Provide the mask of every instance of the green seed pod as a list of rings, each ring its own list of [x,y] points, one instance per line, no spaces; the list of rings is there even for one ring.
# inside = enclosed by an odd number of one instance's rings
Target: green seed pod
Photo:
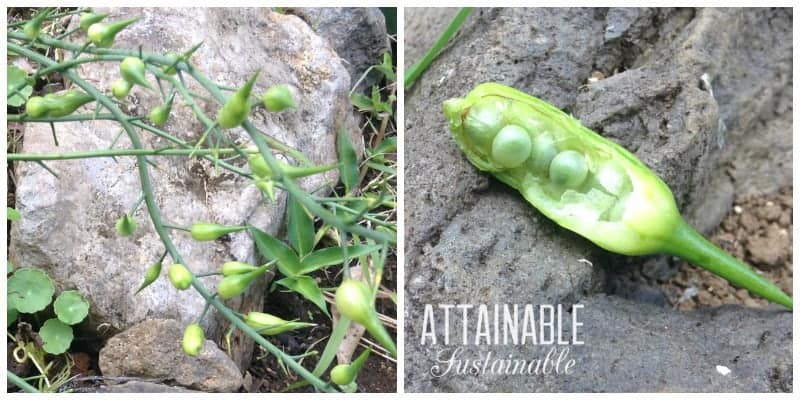
[[[296,108],[296,106],[291,93],[287,85],[276,85],[269,88],[263,97],[264,106],[271,112],[280,112],[289,108]]]
[[[277,160],[283,175],[292,178],[298,178],[313,175],[331,170],[337,168],[338,164],[334,164],[325,166],[315,166],[303,167],[295,166],[279,160]],[[265,159],[259,154],[252,154],[248,157],[248,161],[251,171],[257,176],[263,178],[273,178],[275,177]]]
[[[203,348],[205,340],[204,332],[201,326],[195,323],[196,324],[191,324],[186,327],[182,343],[183,352],[190,356],[197,356]]]
[[[47,102],[44,97],[38,96],[33,96],[28,99],[26,103],[26,107],[25,111],[28,116],[35,118],[39,118],[43,117],[47,114],[48,110],[48,106]]]
[[[146,271],[144,280],[140,286],[134,294],[138,294],[142,290],[151,284],[159,277],[162,267],[162,263],[159,261],[149,267]]]
[[[196,222],[189,229],[192,238],[197,241],[210,241],[215,240],[224,235],[227,234],[240,231],[247,229],[247,226],[227,226],[218,224],[201,222]]]
[[[28,39],[31,40],[35,39],[41,31],[41,27],[43,22],[48,16],[52,10],[50,9],[46,9],[41,11],[30,20],[26,22],[23,26],[23,32]]]
[[[95,23],[89,26],[87,33],[90,40],[96,47],[105,48],[112,46],[116,36],[118,33],[128,26],[139,20],[141,17],[134,18],[118,21],[111,23],[105,23],[101,22]]]
[[[164,124],[167,120],[171,111],[172,105],[173,105],[174,93],[172,93],[165,104],[154,107],[149,116],[150,121],[156,126],[160,126]]]
[[[372,300],[371,291],[367,284],[361,281],[347,279],[341,283],[336,292],[335,297],[335,303],[340,313],[344,316],[364,326],[371,335],[394,356],[396,356],[396,347],[391,337],[383,325],[380,321],[374,308],[374,304]]]
[[[130,236],[135,230],[137,225],[136,221],[130,216],[126,214],[124,216],[117,220],[116,225],[116,229],[119,234],[124,237]]]
[[[252,282],[266,271],[268,267],[265,265],[252,272],[243,274],[231,275],[224,277],[219,283],[217,287],[217,292],[221,298],[226,300],[243,293]]]
[[[274,202],[276,199],[274,189],[275,185],[273,180],[269,178],[263,179],[265,178],[256,177],[254,180],[254,184],[264,193],[266,194],[270,201]]]
[[[168,277],[170,281],[176,289],[181,290],[186,290],[191,286],[192,276],[191,272],[187,268],[181,264],[172,264],[168,271]]]
[[[270,314],[258,312],[250,312],[243,318],[247,325],[255,329],[260,335],[273,336],[282,333],[302,328],[314,326],[316,324],[296,321],[288,321]]]
[[[522,128],[516,125],[506,125],[496,135],[492,143],[492,156],[497,163],[507,168],[514,168],[519,166],[523,163],[530,157],[532,145],[530,135]]]
[[[145,72],[146,70],[144,62],[138,57],[127,57],[120,63],[120,70],[122,78],[127,81],[134,84],[138,84],[149,89],[152,89],[145,77]]]
[[[336,384],[342,386],[348,385],[354,382],[359,372],[372,350],[368,349],[362,352],[356,360],[349,364],[340,364],[336,366],[331,370],[330,375],[331,381]]]
[[[256,71],[252,77],[246,83],[246,84],[232,95],[230,97],[219,111],[217,118],[219,125],[224,129],[228,129],[238,127],[246,119],[250,112],[251,106],[249,102],[249,98],[254,84],[260,71]]]
[[[71,114],[81,106],[94,100],[94,97],[79,90],[67,90],[61,92],[48,94],[44,97],[36,96],[30,97],[26,104],[26,114],[34,118],[49,117],[62,117]]]
[[[181,55],[175,52],[170,52],[165,55],[168,59],[169,59],[171,64],[173,64],[177,63],[180,59]],[[174,75],[177,73],[177,69],[174,67],[170,65],[164,67],[164,71],[165,73],[170,75]]]
[[[617,144],[600,136],[557,108],[537,98],[496,83],[486,83],[478,86],[465,97],[444,101],[444,111],[455,141],[471,163],[481,170],[490,172],[501,181],[518,190],[524,198],[546,216],[563,227],[581,235],[607,250],[631,256],[664,253],[680,257],[764,298],[792,309],[792,299],[771,282],[705,239],[682,219],[670,190],[660,178],[635,156]],[[483,139],[493,140],[501,128],[508,124],[521,125],[533,138],[531,157],[528,162],[510,168],[492,152],[487,152]],[[496,104],[512,104],[502,108]]]
[[[119,79],[113,83],[111,89],[113,96],[119,100],[123,100],[129,93],[133,85],[132,83],[127,81],[123,79]]]
[[[243,262],[235,261],[230,261],[223,264],[221,268],[221,272],[223,276],[227,276],[244,274],[252,272],[258,269],[258,267]]]
[[[584,182],[588,173],[588,167],[582,154],[572,150],[567,150],[557,154],[550,164],[549,174],[551,182],[558,186],[570,188],[576,188]]]
[[[88,32],[90,26],[101,21],[106,18],[110,14],[104,13],[92,13],[88,12],[86,13],[82,13],[80,17],[80,28],[87,32]]]

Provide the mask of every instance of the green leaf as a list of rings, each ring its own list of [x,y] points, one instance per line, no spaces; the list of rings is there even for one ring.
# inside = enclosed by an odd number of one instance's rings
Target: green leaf
[[[351,103],[360,111],[365,112],[369,112],[374,111],[371,97],[368,97],[361,93],[353,93],[351,96]]]
[[[88,315],[89,305],[88,301],[84,299],[80,292],[72,290],[62,292],[57,298],[54,303],[54,310],[59,320],[69,325],[74,325],[80,322]]]
[[[250,229],[260,253],[265,257],[271,260],[277,260],[279,271],[286,276],[296,276],[302,268],[299,258],[292,248],[268,234],[256,228],[252,227]]]
[[[391,54],[388,52],[383,53],[383,63],[375,66],[375,70],[376,69],[382,73],[383,73],[387,80],[392,82],[396,81],[396,75],[393,66]]]
[[[288,232],[289,240],[301,258],[312,250],[314,246],[315,233],[314,229],[313,220],[303,206],[292,195],[289,200],[288,209]]]
[[[13,208],[9,207],[7,207],[7,220],[15,221],[19,221],[21,217],[21,216],[18,211]]]
[[[19,312],[11,302],[12,301],[8,301],[7,304],[7,327],[9,327],[16,321]]]
[[[306,276],[296,276],[294,277],[287,277],[276,282],[276,284],[283,286],[299,294],[316,305],[329,317],[330,317],[323,294],[317,283],[313,278]]]
[[[44,342],[43,348],[47,353],[54,354],[62,354],[69,348],[74,336],[73,333],[72,328],[68,325],[55,318],[51,318],[46,321],[40,330],[39,333]]]
[[[358,162],[354,146],[345,130],[341,129],[339,132],[337,140],[337,148],[340,165],[340,175],[342,183],[344,184],[347,192],[349,192],[358,185],[359,177],[360,174]]]
[[[325,266],[340,264],[344,262],[344,251],[343,247],[330,247],[315,251],[309,254],[301,260],[302,264],[302,268],[299,273],[302,274],[307,274],[317,270]],[[351,259],[363,256],[379,250],[382,246],[378,245],[357,245],[347,247],[347,256]]]
[[[25,313],[34,313],[42,310],[50,304],[55,288],[50,278],[42,271],[38,269],[28,268],[23,268],[17,270],[8,280],[8,300],[14,304],[18,311]]]
[[[7,67],[7,94],[9,94],[20,85],[25,85],[15,94],[8,98],[8,106],[18,107],[25,103],[31,94],[33,89],[28,82],[28,74],[21,69],[13,65]]]

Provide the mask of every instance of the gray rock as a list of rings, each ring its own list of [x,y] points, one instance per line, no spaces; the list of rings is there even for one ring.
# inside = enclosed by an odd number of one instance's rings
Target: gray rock
[[[134,157],[120,157],[116,159],[98,158],[47,163],[60,175],[58,179],[34,163],[16,163],[16,207],[24,217],[11,229],[10,258],[16,265],[36,266],[47,271],[60,290],[77,289],[91,302],[91,325],[113,334],[149,318],[173,318],[187,323],[197,317],[206,303],[194,290],[177,291],[163,278],[134,297],[133,293],[142,281],[144,270],[164,252],[144,207],[134,214],[139,226],[133,235],[123,239],[114,230],[115,221],[130,210],[140,197],[140,185]],[[258,110],[250,119],[260,130],[303,152],[314,164],[336,163],[335,134],[343,127],[360,139],[348,98],[350,78],[336,53],[298,17],[277,14],[267,9],[137,9],[111,9],[110,21],[138,15],[145,17],[117,35],[116,47],[133,49],[141,45],[146,52],[183,51],[198,43],[204,42],[191,61],[212,80],[223,85],[238,87],[258,68],[262,70],[253,92],[260,93],[273,84],[289,84],[299,109],[276,114]],[[149,168],[156,200],[166,223],[183,227],[200,220],[228,224],[250,223],[272,234],[278,233],[283,223],[285,196],[280,190],[277,203],[264,205],[259,190],[250,182],[225,170],[216,171],[209,161],[181,157],[151,157],[159,168]],[[56,124],[60,146],[54,147],[48,124],[25,123],[23,151],[30,153],[67,152],[109,148],[120,127],[110,120]],[[175,231],[170,235],[193,273],[216,271],[223,262],[233,259],[249,262],[257,261],[254,244],[245,232],[230,235],[230,240],[196,243],[185,232]],[[205,130],[179,96],[165,129],[186,141],[196,142]],[[77,73],[103,90],[120,76],[116,63],[81,65]],[[245,295],[226,302],[231,308],[243,311],[261,309],[268,278],[260,279]],[[130,115],[144,115],[162,101],[156,93],[136,86],[128,99]],[[237,330],[233,337],[233,357],[240,366],[249,363],[254,343]],[[218,340],[228,328],[227,321],[212,310],[204,321],[207,337]],[[308,190],[328,187],[325,182],[338,180],[337,170],[301,180],[301,186]],[[172,143],[146,132],[139,132],[146,147],[164,147]],[[197,100],[201,108],[214,120],[220,105]],[[237,128],[224,133],[241,144],[248,140],[245,131]],[[191,92],[204,93],[197,81],[185,79]],[[214,290],[220,277],[203,278],[208,288]],[[115,147],[131,147],[124,134]],[[164,275],[172,261],[164,262]],[[93,112],[92,106],[78,112]],[[82,44],[85,36],[73,39]]]
[[[98,388],[93,392],[100,393],[184,393],[199,392],[181,387],[149,382],[143,381],[129,381],[121,384],[105,385]]]
[[[235,392],[242,384],[242,374],[230,358],[212,340],[207,340],[201,352],[195,358],[184,353],[181,346],[185,324],[171,319],[150,319],[136,325],[109,339],[99,356],[99,367],[104,376],[133,376],[158,379],[164,382],[173,382],[191,389],[209,392]]]
[[[356,83],[370,66],[380,63],[384,53],[391,50],[384,14],[377,8],[362,7],[356,8],[342,7],[327,7],[325,8],[290,8],[286,12],[298,16],[307,22],[315,33],[328,40],[339,56],[345,60],[345,66],[350,74],[352,84]],[[377,71],[371,71],[356,90],[362,91],[369,88],[380,80],[382,75]]]
[[[426,347],[425,352],[415,352],[414,368],[407,366],[406,391],[513,392],[792,392],[792,313],[778,308],[756,309],[732,306],[682,313],[666,308],[629,301],[613,296],[596,295],[579,302],[584,308],[578,309],[579,339],[585,343],[556,346],[560,349],[569,349],[568,358],[576,361],[569,374],[519,375],[484,374],[479,376],[448,376],[434,380],[427,372],[436,362],[438,350],[449,356],[455,346]],[[510,346],[484,346],[467,346],[460,359],[483,359],[488,351],[493,351],[493,359],[509,358],[530,360],[543,357],[554,346],[544,345]],[[571,336],[571,316],[563,318],[562,334],[565,339]],[[407,336],[407,344],[419,343],[419,336]],[[731,370],[730,374],[724,375],[717,371],[717,365]],[[461,332],[457,318],[451,332]]]
[[[405,130],[406,330],[406,381],[412,391],[637,390],[712,390],[785,390],[786,359],[780,346],[764,348],[763,363],[734,386],[711,378],[700,367],[715,361],[709,352],[693,354],[694,374],[671,372],[668,384],[652,380],[655,373],[684,368],[683,360],[668,356],[655,370],[633,374],[637,367],[629,366],[626,382],[596,370],[584,383],[531,380],[476,377],[432,379],[424,362],[436,351],[418,345],[423,304],[492,303],[569,303],[588,295],[587,303],[606,300],[590,297],[599,290],[618,293],[642,307],[625,307],[635,319],[659,309],[666,321],[682,327],[700,321],[695,334],[705,338],[718,327],[705,323],[719,312],[719,321],[738,321],[742,329],[757,329],[762,322],[747,311],[726,308],[687,316],[665,310],[666,297],[646,283],[669,278],[676,268],[665,258],[621,257],[607,253],[542,217],[515,192],[470,165],[453,142],[441,110],[444,99],[465,95],[477,84],[489,81],[502,83],[544,99],[580,119],[588,127],[631,150],[670,185],[681,210],[690,223],[705,233],[718,224],[731,206],[734,195],[754,191],[765,194],[791,184],[791,11],[758,9],[475,9],[459,34],[406,95]],[[407,11],[406,52],[421,55],[432,42],[426,29],[447,23],[455,10],[414,10]],[[662,352],[675,351],[675,344],[661,342],[644,350],[629,347],[627,338],[617,337],[616,352],[630,350],[629,362],[651,362]],[[614,346],[586,346],[584,351],[602,354]],[[593,82],[587,79],[599,73],[606,78]],[[575,261],[590,260],[595,270]],[[597,319],[598,329],[611,331]],[[618,320],[607,318],[605,325],[614,325]]]

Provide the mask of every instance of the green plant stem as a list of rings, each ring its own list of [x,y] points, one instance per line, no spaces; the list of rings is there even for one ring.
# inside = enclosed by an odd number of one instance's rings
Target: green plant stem
[[[71,51],[84,52],[101,56],[107,56],[100,59],[107,61],[117,61],[129,56],[140,57],[146,62],[153,63],[163,66],[169,66],[174,65],[174,60],[162,55],[135,51],[110,48],[86,47],[52,38],[44,34],[40,34],[38,41],[46,45]],[[307,164],[312,164],[305,156],[304,154],[274,138],[265,134],[267,142],[278,150],[283,151],[300,161]],[[176,70],[186,71],[193,70],[190,64],[182,61],[175,65]],[[8,32],[8,38],[18,40],[27,40],[23,34],[18,32]],[[206,79],[203,80],[214,88],[214,96],[220,101],[224,102],[224,96],[221,101],[217,94],[222,95],[215,84]],[[48,67],[56,68],[57,65],[64,64],[49,60]],[[191,75],[197,79],[197,74]],[[157,75],[160,79],[162,75]]]
[[[435,43],[432,48],[428,50],[420,61],[417,62],[407,69],[405,73],[404,84],[405,90],[408,90],[429,66],[434,59],[438,56],[442,49],[453,36],[454,36],[471,12],[471,8],[461,8],[442,34]]]
[[[9,370],[7,370],[7,380],[21,389],[26,392],[31,393],[38,393],[38,390],[23,379],[15,374]]]
[[[344,231],[349,231],[362,236],[369,237],[379,242],[396,243],[396,236],[390,234],[369,229],[357,224],[348,224],[314,201],[311,195],[302,190],[294,181],[281,172],[281,167],[262,134],[246,119],[242,126],[248,133],[273,173],[273,179],[281,183],[284,189],[305,206],[308,211],[317,216],[329,224]],[[190,67],[189,73],[218,100],[222,103],[225,99],[221,92],[206,78]]]
[[[104,113],[100,113],[96,115],[94,113],[90,114],[73,114],[61,117],[51,117],[33,118],[25,114],[7,114],[7,122],[25,122],[48,123],[70,122],[98,120],[116,120],[112,114]],[[129,121],[132,118],[141,119],[138,117],[128,117]]]
[[[213,154],[213,153],[224,154],[236,154],[237,150],[232,148],[214,149],[199,149],[195,151],[191,149],[159,148],[157,149],[109,149],[67,153],[52,153],[42,154],[20,153],[7,153],[7,159],[13,161],[63,160],[91,158],[126,156],[187,156],[193,153],[197,156]]]
[[[317,388],[324,391],[336,391],[329,384],[319,379],[289,356],[264,338],[249,326],[229,308],[223,304],[192,274],[192,287],[224,317],[258,344],[277,357]],[[188,267],[172,241],[162,222],[160,211],[155,201],[145,156],[137,155],[137,165],[141,185],[148,211],[155,229],[174,261]],[[142,144],[133,126],[127,121],[127,117],[110,99],[99,92],[90,84],[82,79],[73,71],[67,70],[62,74],[93,97],[117,118],[125,130],[134,148],[142,148]],[[48,66],[56,64],[53,60],[9,41],[7,45],[9,49],[42,65]]]
[[[66,11],[66,12],[50,14],[45,18],[42,21],[46,21],[55,19],[70,15],[82,13],[88,10],[85,8],[81,8],[79,9]],[[8,28],[13,28],[21,26],[25,24],[29,20],[27,20],[17,22],[8,24]]]
[[[770,301],[783,305],[791,310],[793,305],[792,299],[771,282],[757,273],[748,266],[719,248],[710,242],[682,220],[669,242],[666,252],[684,259],[721,277],[734,284]]]

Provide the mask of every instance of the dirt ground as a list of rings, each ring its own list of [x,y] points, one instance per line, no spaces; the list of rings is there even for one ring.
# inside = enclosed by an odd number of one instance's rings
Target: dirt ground
[[[711,236],[711,241],[726,251],[749,265],[788,294],[792,295],[792,188],[788,187],[775,194],[745,197],[737,199],[731,211]],[[701,307],[718,306],[724,304],[740,304],[750,307],[766,307],[770,302],[753,295],[746,291],[735,287],[720,277],[684,262],[676,276],[660,286],[674,306],[681,310],[689,310]]]

